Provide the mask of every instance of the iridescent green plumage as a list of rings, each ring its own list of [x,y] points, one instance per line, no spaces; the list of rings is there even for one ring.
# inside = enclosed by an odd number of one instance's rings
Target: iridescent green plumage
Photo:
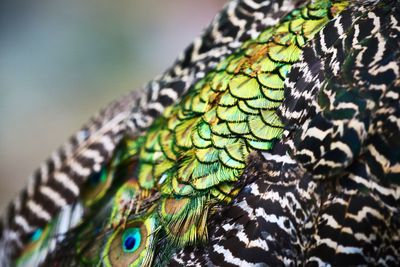
[[[135,139],[124,138],[112,161],[101,175],[98,184],[92,188],[87,187],[85,205],[92,207],[107,206],[107,223],[94,219],[91,224],[81,226],[77,232],[86,233],[97,230],[95,242],[88,244],[85,240],[93,240],[86,235],[78,235],[78,254],[86,264],[101,261],[107,266],[117,262],[128,266],[150,265],[153,261],[156,245],[164,244],[156,249],[159,257],[156,261],[160,262],[177,248],[197,244],[207,239],[207,219],[213,211],[213,206],[218,203],[229,203],[241,189],[236,187],[246,165],[249,154],[258,150],[267,152],[282,135],[284,126],[275,112],[284,98],[284,80],[292,65],[299,60],[303,48],[325,24],[346,7],[347,2],[316,1],[290,13],[277,26],[267,29],[256,40],[250,40],[197,83],[186,93],[180,102],[166,109],[162,116],[155,121],[146,134]],[[98,214],[94,211],[91,218],[98,218]],[[129,179],[122,186],[122,179]],[[117,191],[115,183],[121,185]]]
[[[156,187],[161,195],[161,205],[168,205],[168,201],[174,201],[174,205],[183,212],[176,211],[168,216],[162,212],[159,214],[163,221],[173,225],[186,220],[191,222],[192,228],[187,230],[190,234],[185,234],[185,228],[170,232],[168,236],[182,246],[206,239],[205,220],[208,211],[207,207],[210,203],[229,202],[237,192],[234,187],[246,165],[247,156],[254,150],[268,151],[282,134],[283,126],[275,111],[283,99],[284,80],[292,64],[300,59],[301,49],[330,19],[335,14],[345,7],[346,3],[337,3],[333,5],[328,1],[320,1],[290,13],[279,25],[265,31],[255,40],[248,41],[235,53],[221,63],[189,91],[179,104],[171,107],[153,125],[143,139],[144,144],[139,153],[139,183],[142,188],[151,189]]]

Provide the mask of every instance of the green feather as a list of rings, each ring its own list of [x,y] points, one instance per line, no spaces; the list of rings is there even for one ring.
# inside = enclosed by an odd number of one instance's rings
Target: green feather
[[[292,65],[299,60],[304,46],[330,19],[332,7],[337,15],[348,3],[320,0],[293,11],[274,27],[265,30],[258,38],[245,42],[242,47],[222,62],[189,90],[182,98],[180,102],[166,109],[162,116],[154,122],[143,136],[130,140],[125,138],[108,169],[109,182],[123,184],[113,198],[112,208],[108,212],[108,227],[102,228],[103,241],[94,246],[99,251],[97,259],[101,259],[107,267],[115,264],[127,266],[147,266],[153,263],[156,246],[161,243],[163,247],[158,247],[157,254],[166,255],[179,248],[189,245],[195,245],[207,239],[207,219],[213,211],[212,207],[217,203],[227,203],[233,199],[240,189],[235,187],[247,165],[247,158],[254,150],[267,151],[273,147],[275,141],[281,138],[284,126],[275,112],[284,98],[284,80]],[[81,226],[82,233],[93,230],[92,225]],[[131,172],[125,171],[125,176],[116,171],[122,166]],[[78,249],[83,258],[90,254]],[[121,182],[127,175],[129,178],[127,184]],[[103,191],[112,188],[108,184]]]

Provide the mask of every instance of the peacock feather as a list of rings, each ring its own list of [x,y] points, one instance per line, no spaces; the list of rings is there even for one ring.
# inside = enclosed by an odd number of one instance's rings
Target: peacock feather
[[[76,185],[77,197],[59,204],[60,213],[33,228],[34,219],[24,224],[31,229],[16,256],[16,266],[48,265],[55,266],[231,266],[292,265],[397,264],[400,256],[399,159],[399,144],[399,95],[400,1],[381,0],[361,2],[314,0],[298,5],[294,2],[274,12],[270,1],[251,2],[255,8],[268,7],[272,18],[282,17],[253,36],[248,33],[236,34],[243,44],[232,50],[223,59],[204,70],[199,67],[207,62],[199,62],[193,70],[202,74],[184,85],[179,80],[170,79],[182,66],[178,62],[175,69],[162,82],[174,80],[176,90],[163,90],[179,97],[158,105],[149,101],[147,109],[130,111],[125,130],[115,142],[109,160],[93,161],[98,166]],[[249,1],[228,5],[226,10],[241,10]],[[92,150],[93,158],[103,157]]]
[[[268,151],[282,135],[284,126],[276,112],[284,97],[284,81],[292,65],[299,60],[302,49],[313,36],[347,6],[347,2],[318,1],[296,9],[282,19],[276,26],[268,28],[255,39],[245,42],[240,49],[221,62],[183,96],[180,102],[167,108],[160,118],[156,119],[144,135],[134,139],[125,138],[110,165],[89,180],[90,185],[87,191],[83,193],[85,206],[89,207],[101,201],[114,179],[118,179],[123,166],[128,166],[133,172],[126,171],[132,176],[116,191],[110,214],[109,230],[97,244],[90,244],[90,249],[87,254],[85,240],[88,235],[78,233],[78,253],[82,255],[83,259],[91,263],[102,261],[107,267],[122,262],[132,266],[150,265],[157,250],[158,259],[154,262],[162,262],[177,248],[201,243],[207,240],[207,220],[213,212],[213,206],[218,203],[230,203],[238,193],[237,184],[246,165],[248,156],[255,151]],[[163,248],[156,248],[159,242],[164,243]],[[82,232],[88,231],[82,226]],[[89,225],[91,232],[94,227]]]
[[[5,254],[4,259],[19,253],[31,236],[35,229],[42,228],[56,216],[60,210],[78,200],[81,193],[81,189],[91,174],[98,173],[110,160],[116,147],[124,136],[138,136],[168,106],[177,101],[187,90],[190,86],[200,79],[222,59],[228,55],[234,50],[245,40],[258,34],[262,29],[276,23],[281,16],[293,8],[299,2],[284,0],[275,2],[255,3],[233,0],[216,16],[208,28],[181,54],[173,65],[160,76],[149,82],[143,90],[135,91],[108,106],[92,119],[66,143],[51,155],[33,174],[29,179],[28,185],[10,204],[3,221],[4,235],[0,244],[4,249],[0,250]],[[251,17],[247,14],[257,14]],[[95,176],[94,181],[101,176]]]
[[[252,155],[241,178],[245,184],[230,207],[222,207],[220,211],[209,219],[209,240],[202,248],[190,247],[182,248],[175,253],[169,266],[253,266],[259,264],[297,266],[394,266],[400,263],[400,228],[398,149],[399,127],[393,124],[399,121],[399,94],[400,8],[399,1],[377,1],[373,2],[353,3],[325,26],[303,51],[300,61],[294,64],[285,81],[285,97],[277,112],[285,125],[284,137],[269,151]]]

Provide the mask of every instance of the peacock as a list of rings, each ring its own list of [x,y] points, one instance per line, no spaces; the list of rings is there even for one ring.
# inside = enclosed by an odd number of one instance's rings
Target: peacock
[[[170,68],[143,87],[112,103],[93,118],[34,172],[25,188],[10,204],[1,224],[0,255],[2,266],[308,266],[380,265],[392,267],[400,263],[400,0],[231,0],[203,32],[178,58]]]

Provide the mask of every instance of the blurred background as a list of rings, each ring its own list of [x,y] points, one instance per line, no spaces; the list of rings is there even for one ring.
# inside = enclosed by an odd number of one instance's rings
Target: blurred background
[[[50,153],[60,145],[89,118],[108,103],[129,91],[139,87],[171,65],[176,57],[211,20],[226,0],[204,0],[200,1],[188,0],[119,0],[115,1],[103,0],[42,0],[38,1],[14,0],[12,1],[0,1],[0,213],[4,209],[13,196],[25,185],[28,177]]]

